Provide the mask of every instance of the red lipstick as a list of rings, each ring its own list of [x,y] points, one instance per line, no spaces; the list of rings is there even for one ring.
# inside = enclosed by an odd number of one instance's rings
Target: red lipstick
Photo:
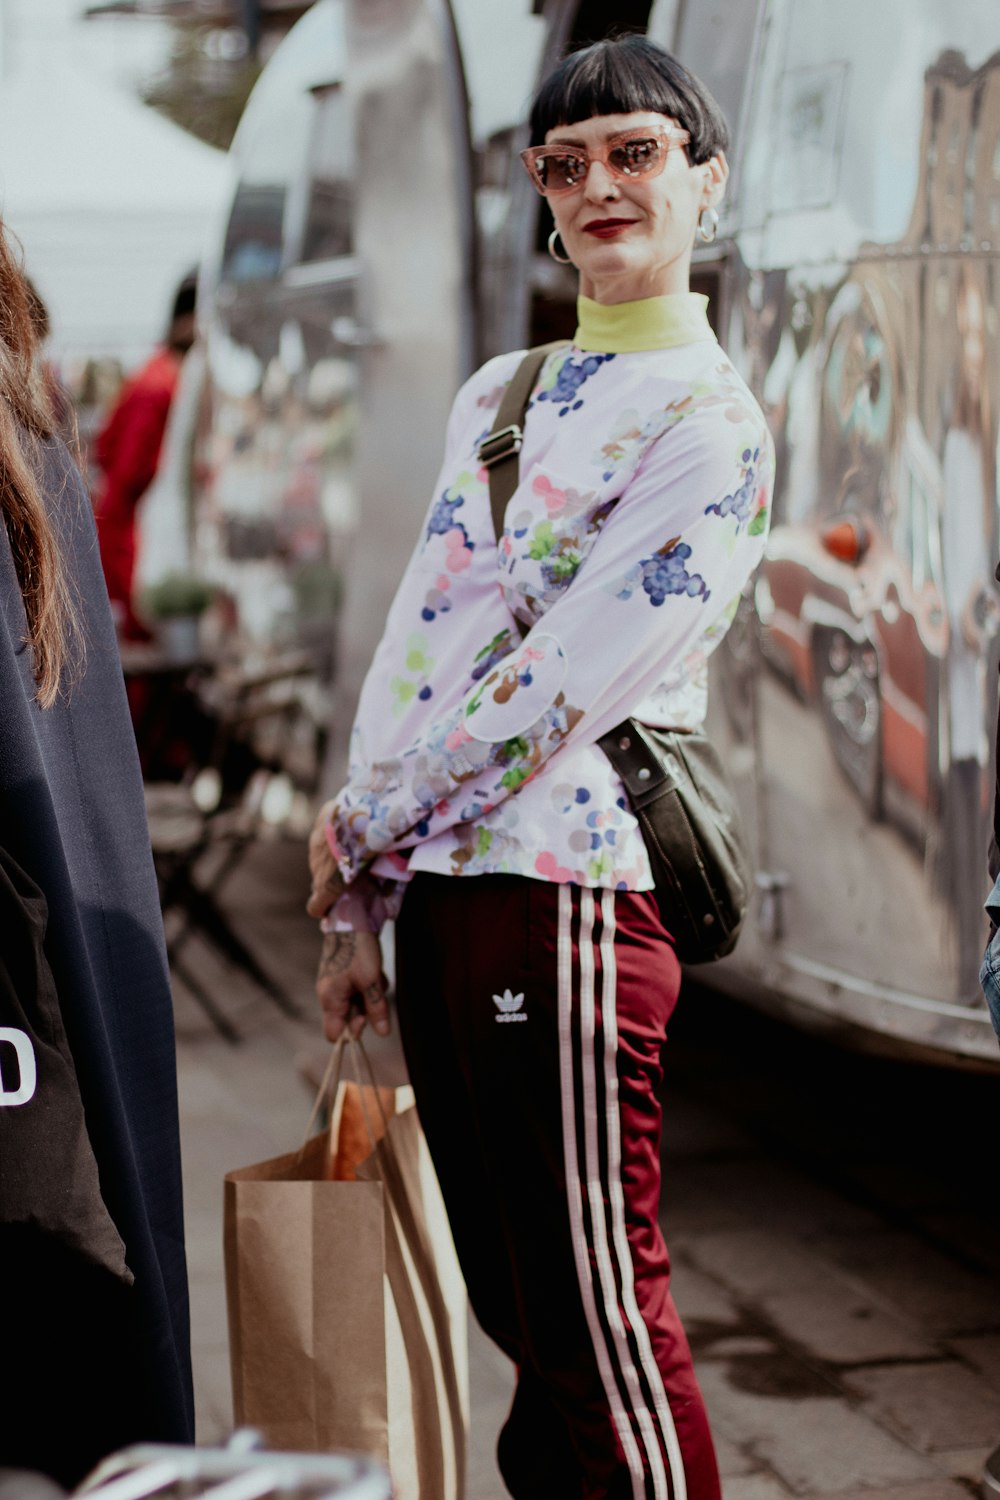
[[[625,229],[635,224],[638,221],[621,218],[607,218],[590,221],[583,226],[585,232],[600,238],[612,238]]]

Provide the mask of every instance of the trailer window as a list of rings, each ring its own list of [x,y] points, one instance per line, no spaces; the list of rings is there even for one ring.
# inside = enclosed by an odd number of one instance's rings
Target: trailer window
[[[231,282],[243,282],[275,278],[280,271],[285,187],[279,184],[259,185],[241,183],[237,190],[227,229],[223,255],[222,278]]]
[[[304,224],[323,215],[312,207],[311,187],[314,176],[319,201],[331,158],[326,128],[327,98],[339,92],[329,81],[342,75],[345,61],[342,4],[320,0],[273,55],[253,92],[231,149],[239,176],[224,243],[221,279],[233,282],[271,281],[301,255]]]
[[[352,181],[354,165],[348,106],[344,91],[336,84],[315,91],[315,110],[309,154],[307,202],[300,261],[315,262],[348,255],[351,250]]]

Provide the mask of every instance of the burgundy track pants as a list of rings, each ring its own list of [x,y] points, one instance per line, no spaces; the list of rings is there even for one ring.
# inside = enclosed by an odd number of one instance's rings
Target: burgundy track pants
[[[397,927],[397,994],[402,1041],[426,1137],[437,1169],[474,1312],[484,1330],[515,1363],[518,1375],[513,1404],[497,1444],[500,1470],[515,1500],[721,1500],[713,1444],[689,1349],[669,1291],[669,1259],[658,1224],[661,1049],[680,985],[679,966],[650,894],[592,890],[511,876],[457,878],[418,873],[408,887]]]

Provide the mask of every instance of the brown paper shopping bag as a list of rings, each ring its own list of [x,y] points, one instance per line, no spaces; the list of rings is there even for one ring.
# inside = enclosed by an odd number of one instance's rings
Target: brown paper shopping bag
[[[225,1179],[225,1256],[235,1420],[262,1431],[268,1446],[303,1451],[343,1449],[367,1453],[389,1466],[397,1500],[462,1500],[468,1413],[467,1317],[465,1292],[440,1194],[409,1088],[378,1089],[342,1082],[335,1090],[330,1125],[300,1151],[232,1172]],[[360,1043],[345,1045],[368,1066]]]

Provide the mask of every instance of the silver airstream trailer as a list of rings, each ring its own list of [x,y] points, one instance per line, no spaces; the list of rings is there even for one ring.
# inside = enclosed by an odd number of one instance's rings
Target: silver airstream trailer
[[[748,1000],[902,1054],[985,1066],[997,1049],[978,991],[1000,632],[996,393],[1000,388],[996,298],[1000,268],[1000,12],[994,0],[841,0],[733,0],[615,4],[572,0],[317,0],[265,70],[234,143],[239,182],[205,284],[208,382],[196,442],[193,543],[201,564],[226,586],[238,634],[248,643],[293,642],[314,654],[317,711],[335,726],[331,776],[365,667],[433,484],[450,397],[474,363],[496,351],[573,333],[574,283],[544,253],[547,215],[516,162],[534,78],[567,48],[619,27],[646,29],[706,79],[730,117],[736,142],[726,216],[716,243],[697,252],[693,285],[709,294],[716,331],[760,397],[780,456],[768,557],[714,661],[713,726],[739,785],[755,850],[759,886],[751,924],[736,953],[705,977]]]

